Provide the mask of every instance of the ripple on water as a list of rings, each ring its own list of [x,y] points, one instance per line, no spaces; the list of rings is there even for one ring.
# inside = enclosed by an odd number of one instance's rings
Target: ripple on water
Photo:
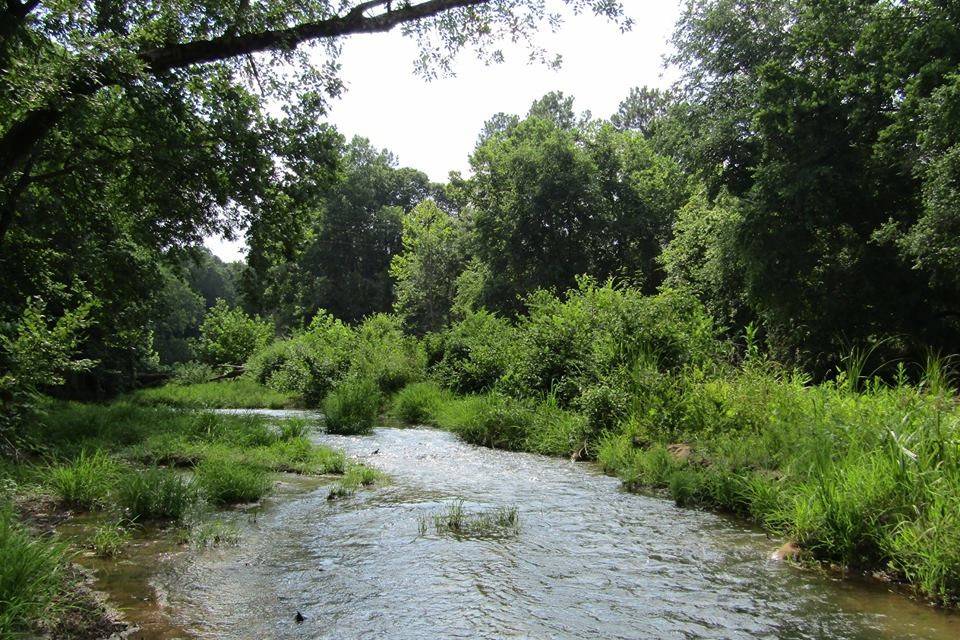
[[[670,501],[622,492],[618,483],[585,464],[468,446],[440,430],[383,428],[366,437],[317,436],[317,441],[342,449],[389,474],[390,484],[330,503],[323,487],[269,500],[237,549],[186,556],[156,578],[177,623],[210,638],[861,638],[960,638],[959,618],[915,603],[875,585],[844,583],[765,560],[777,543],[738,522],[700,511],[676,508]],[[418,519],[441,509],[455,498],[463,498],[470,509],[517,505],[521,521],[519,534],[486,539],[418,535]],[[297,610],[307,618],[301,625],[293,622]]]

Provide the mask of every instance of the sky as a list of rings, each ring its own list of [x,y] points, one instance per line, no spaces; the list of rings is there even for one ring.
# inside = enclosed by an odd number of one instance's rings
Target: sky
[[[363,135],[375,146],[391,150],[401,165],[423,170],[433,181],[444,182],[452,169],[467,174],[468,158],[484,122],[498,112],[524,114],[534,100],[555,89],[574,97],[577,111],[590,110],[594,117],[609,117],[633,86],[667,87],[676,77],[664,69],[663,58],[670,50],[668,41],[680,11],[680,0],[625,0],[626,11],[635,21],[633,29],[623,34],[615,24],[591,15],[569,16],[557,32],[539,34],[537,41],[551,52],[563,54],[563,63],[559,70],[528,62],[524,48],[503,46],[507,61],[490,67],[465,53],[454,64],[455,77],[426,81],[414,74],[415,43],[397,32],[349,37],[343,48],[340,71],[348,90],[330,106],[329,120],[344,136]],[[207,238],[206,245],[223,260],[241,260],[246,250],[243,241],[228,242],[218,238]]]

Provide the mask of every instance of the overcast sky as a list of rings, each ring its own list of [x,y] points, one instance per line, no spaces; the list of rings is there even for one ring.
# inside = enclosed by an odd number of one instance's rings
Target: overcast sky
[[[483,123],[496,112],[524,114],[535,99],[550,91],[559,90],[575,97],[577,111],[590,110],[595,117],[609,117],[632,87],[643,85],[666,87],[675,77],[663,69],[663,55],[669,51],[668,40],[680,10],[680,0],[626,0],[624,4],[636,23],[631,31],[622,34],[616,25],[588,14],[569,18],[557,33],[543,33],[538,40],[552,52],[563,54],[563,66],[555,70],[527,62],[524,49],[503,47],[508,59],[500,65],[486,66],[465,54],[455,65],[456,76],[426,82],[414,74],[415,44],[398,33],[353,36],[343,45],[342,76],[347,84],[347,92],[333,104],[328,119],[346,136],[361,135],[370,139],[373,145],[391,150],[402,164],[425,171],[434,181],[445,181],[450,170],[466,171],[470,154]],[[243,259],[243,242],[229,243],[212,237],[206,243],[223,260]]]

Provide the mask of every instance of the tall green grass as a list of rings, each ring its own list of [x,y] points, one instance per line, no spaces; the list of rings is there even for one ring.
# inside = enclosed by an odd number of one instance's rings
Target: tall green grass
[[[323,404],[326,428],[329,433],[349,435],[370,433],[377,419],[381,400],[380,390],[376,383],[366,378],[356,378],[347,380],[329,394]]]
[[[224,505],[255,502],[268,493],[273,485],[264,468],[236,462],[226,457],[210,457],[201,462],[196,469],[197,480],[207,500],[215,505]]]
[[[51,467],[47,473],[47,483],[61,501],[70,506],[89,510],[104,505],[117,480],[120,470],[119,462],[99,450],[92,454],[82,451],[76,459],[71,462]]]
[[[118,483],[116,495],[117,504],[122,509],[129,520],[140,522],[163,519],[182,520],[197,503],[200,497],[196,485],[191,481],[175,471],[155,468],[131,472],[123,476]]]
[[[63,570],[66,560],[66,547],[58,542],[33,536],[18,523],[9,504],[0,504],[0,637],[7,638],[26,631],[37,621],[53,616],[58,595],[61,591],[63,583]]]
[[[133,403],[143,405],[158,405],[198,409],[223,408],[259,408],[280,409],[295,406],[297,400],[293,394],[275,390],[248,379],[242,377],[234,380],[196,383],[187,385],[172,383],[159,387],[140,390],[130,395],[130,399]]]

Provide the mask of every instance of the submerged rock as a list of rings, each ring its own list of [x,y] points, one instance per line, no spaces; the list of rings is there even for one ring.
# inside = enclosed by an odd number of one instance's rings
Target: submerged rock
[[[775,551],[773,553],[770,557],[774,560],[783,561],[794,561],[798,559],[802,551],[800,547],[795,542],[787,542]]]

